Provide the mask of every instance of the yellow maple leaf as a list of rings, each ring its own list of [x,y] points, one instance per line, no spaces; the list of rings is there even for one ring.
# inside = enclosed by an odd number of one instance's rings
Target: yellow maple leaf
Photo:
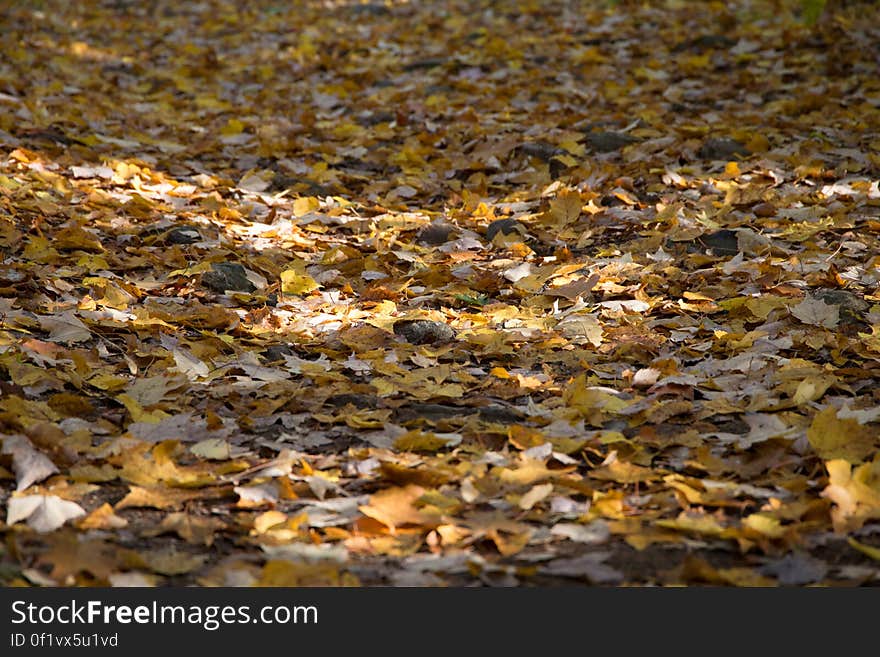
[[[550,204],[549,214],[553,224],[560,227],[573,222],[577,220],[580,214],[583,203],[580,195],[577,191],[569,190],[560,193]]]
[[[415,502],[424,494],[425,490],[419,486],[411,484],[406,486],[389,488],[378,492],[370,496],[369,504],[358,507],[361,513],[385,525],[394,533],[399,526],[406,525],[421,525],[432,522],[433,517],[421,511],[415,506]]]
[[[859,424],[857,420],[846,418],[842,419],[838,417],[837,410],[829,406],[816,415],[807,433],[808,440],[818,455],[825,460],[843,459],[854,464],[859,463],[876,449],[877,445],[876,433],[865,426]]]
[[[300,217],[311,212],[317,211],[320,207],[320,202],[318,198],[314,197],[300,197],[295,200],[293,204],[293,213],[295,217]]]
[[[281,271],[282,292],[286,294],[291,294],[300,295],[307,294],[319,288],[319,285],[311,276],[292,270]]]
[[[842,458],[825,462],[829,475],[829,482],[826,488],[822,491],[821,496],[831,500],[836,506],[830,511],[835,532],[843,533],[861,528],[867,520],[880,518],[880,458],[870,463],[865,463],[853,469],[852,465]]]
[[[239,120],[231,117],[220,131],[221,135],[226,136],[231,136],[239,134],[243,131],[245,126],[244,123]]]

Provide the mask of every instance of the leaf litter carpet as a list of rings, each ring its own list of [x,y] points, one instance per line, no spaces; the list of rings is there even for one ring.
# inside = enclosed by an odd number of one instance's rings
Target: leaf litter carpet
[[[5,585],[784,585],[876,585],[880,555],[880,188],[880,16],[875,2],[832,7],[814,26],[804,23],[796,2],[467,2],[108,1],[79,3],[48,0],[0,5],[0,506],[0,581]]]

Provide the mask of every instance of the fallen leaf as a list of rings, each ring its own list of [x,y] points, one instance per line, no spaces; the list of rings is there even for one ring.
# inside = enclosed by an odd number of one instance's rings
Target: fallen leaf
[[[859,463],[875,451],[878,445],[876,432],[864,425],[859,424],[857,420],[839,418],[836,409],[829,407],[816,414],[807,432],[809,443],[823,460],[843,459],[855,464]]]
[[[131,553],[128,559],[132,566],[139,568],[145,568],[157,574],[171,576],[186,574],[201,567],[207,560],[208,556],[204,554],[197,554],[179,551],[174,546],[157,550]]]
[[[27,524],[36,531],[42,533],[51,532],[65,524],[69,520],[85,515],[85,510],[76,503],[51,495],[30,495],[26,496],[11,497],[7,504],[7,524],[11,525],[26,519]]]
[[[388,488],[370,496],[369,504],[360,506],[359,510],[365,515],[378,521],[386,526],[393,532],[399,527],[406,525],[422,525],[432,522],[432,517],[422,512],[415,506],[415,502],[424,494],[425,489],[415,485],[408,485],[403,487]]]
[[[277,485],[273,481],[266,484],[247,486],[238,486],[234,487],[234,492],[240,497],[236,505],[241,508],[257,508],[267,505],[273,505],[279,501],[279,490]]]
[[[551,494],[553,490],[553,483],[548,483],[546,484],[533,486],[531,489],[520,498],[519,505],[521,509],[528,510],[532,508],[541,501]]]
[[[806,324],[822,327],[828,329],[832,329],[836,327],[840,320],[839,313],[839,307],[835,305],[830,305],[818,299],[807,298],[791,309],[791,313],[800,320]]]
[[[113,507],[105,503],[77,522],[77,526],[83,529],[119,529],[129,525],[127,520],[115,514]]]
[[[208,517],[202,517],[183,512],[176,512],[168,515],[164,518],[158,527],[145,533],[146,536],[155,536],[167,533],[174,533],[187,542],[191,544],[209,546],[213,545],[215,532],[224,527],[224,523],[220,519]]]
[[[578,543],[591,544],[600,544],[606,542],[610,536],[610,529],[607,522],[600,520],[595,520],[587,524],[565,523],[557,523],[551,529],[551,534],[555,536],[559,536]]]
[[[868,520],[880,518],[880,460],[859,465],[854,469],[850,463],[842,459],[837,459],[826,462],[829,478],[829,483],[820,495],[832,501],[835,505],[831,512],[834,529],[839,533],[843,533],[861,528]]]
[[[53,462],[45,455],[34,447],[26,436],[15,434],[0,437],[2,441],[2,454],[10,454],[12,458],[12,468],[15,473],[17,482],[16,491],[21,491],[27,488],[32,484],[38,482],[59,471]]]
[[[306,563],[283,560],[271,560],[266,562],[256,586],[273,587],[331,586],[358,586],[358,579],[354,575],[340,571],[337,565],[331,562]]]
[[[178,371],[186,375],[190,380],[195,381],[208,376],[210,371],[208,365],[196,357],[188,351],[183,349],[175,348],[172,353]]]
[[[563,226],[573,222],[578,219],[581,209],[583,203],[579,193],[573,190],[569,190],[559,194],[550,204],[549,213],[553,221],[556,226]]]
[[[67,531],[61,531],[46,537],[50,547],[39,556],[38,563],[52,566],[50,574],[57,585],[70,586],[78,583],[77,577],[86,572],[98,580],[99,585],[105,583],[110,575],[119,568],[119,551],[112,543],[99,539],[88,539]],[[94,584],[94,578],[90,583]]]
[[[150,486],[146,487],[136,486],[130,486],[129,491],[123,499],[116,503],[114,508],[118,510],[129,508],[143,507],[161,509],[176,508],[193,499],[197,499],[203,495],[203,491],[172,488],[161,486]]]
[[[72,310],[53,316],[41,316],[39,320],[42,330],[51,332],[46,339],[52,342],[57,342],[65,344],[72,344],[85,341],[91,339],[91,333],[84,323],[76,317]]]

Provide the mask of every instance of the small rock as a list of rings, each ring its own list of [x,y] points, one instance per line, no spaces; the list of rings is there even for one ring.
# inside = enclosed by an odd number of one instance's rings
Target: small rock
[[[355,4],[349,7],[350,12],[357,15],[374,16],[386,16],[391,14],[391,10],[381,3],[368,3],[366,4]]]
[[[780,559],[770,560],[761,567],[760,572],[765,575],[777,577],[782,586],[801,586],[822,580],[828,572],[828,565],[804,552],[796,552],[785,556]]]
[[[723,229],[700,236],[695,242],[688,247],[688,251],[693,253],[701,251],[711,256],[729,256],[741,253],[747,256],[756,256],[767,252],[771,247],[770,239],[747,227],[741,227],[733,230]]]
[[[496,220],[490,223],[486,231],[486,237],[487,241],[492,241],[498,233],[505,235],[509,235],[516,232],[524,236],[527,231],[524,225],[515,219],[508,218]]]
[[[719,160],[730,161],[736,159],[737,156],[747,157],[751,153],[744,144],[736,140],[724,138],[710,138],[701,146],[697,154],[701,159],[710,160]]]
[[[394,333],[402,337],[408,342],[412,344],[428,344],[447,341],[451,340],[455,338],[455,333],[453,329],[443,322],[428,320],[402,320],[395,323],[393,329]]]
[[[449,237],[453,229],[452,226],[441,221],[432,223],[421,230],[417,237],[417,242],[421,244],[432,245],[434,246],[444,244],[449,241]]]
[[[705,34],[692,39],[681,42],[672,48],[672,52],[681,52],[687,50],[702,52],[706,50],[719,49],[729,49],[736,45],[736,41],[724,35],[712,34]]]
[[[245,268],[240,263],[212,263],[212,270],[204,273],[201,280],[204,285],[213,291],[222,294],[228,290],[232,291],[249,293],[255,291],[256,287],[247,277]]]
[[[523,420],[522,413],[513,408],[508,407],[495,404],[491,404],[487,406],[477,408],[480,417],[483,421],[509,424]]]
[[[297,180],[289,176],[279,174],[275,174],[266,190],[269,193],[278,193],[295,187]]]
[[[606,153],[619,150],[628,145],[638,141],[639,140],[625,133],[617,132],[605,132],[600,131],[588,133],[585,138],[593,150],[600,153]]]
[[[816,299],[820,300],[828,305],[838,306],[840,321],[845,324],[860,324],[864,322],[863,316],[869,307],[869,303],[859,296],[847,290],[839,289],[828,289],[817,290],[812,296]]]
[[[452,418],[462,418],[476,414],[485,422],[512,423],[523,420],[523,415],[514,408],[493,404],[481,407],[473,407],[444,404],[415,402],[400,407],[396,412],[396,419],[401,422],[409,422],[420,419],[430,421],[434,421]]]
[[[294,355],[294,351],[289,345],[283,344],[279,344],[277,345],[272,345],[266,348],[263,352],[264,357],[268,363],[273,363],[283,361],[285,355]]]
[[[438,57],[433,58],[427,58],[413,61],[403,66],[403,70],[408,72],[420,70],[430,69],[442,66],[447,62],[447,58]]]
[[[707,255],[718,256],[729,256],[736,255],[739,251],[739,244],[737,232],[733,230],[723,229],[699,237],[694,245],[694,251],[704,251]]]
[[[476,409],[459,407],[455,405],[447,404],[413,402],[401,406],[395,410],[395,420],[402,423],[410,422],[414,420],[424,420],[433,422],[454,417],[464,417],[476,413]]]
[[[763,202],[757,204],[752,207],[752,211],[756,216],[761,217],[771,217],[775,215],[777,211],[776,205],[768,202]]]
[[[165,234],[165,242],[169,244],[176,244],[185,245],[194,243],[200,241],[202,237],[199,231],[195,227],[189,226],[180,226],[172,229]]]
[[[372,127],[384,123],[390,123],[395,120],[395,116],[392,112],[383,111],[373,112],[367,111],[360,114],[356,119],[359,124],[365,127]]]
[[[518,151],[530,157],[535,157],[548,163],[553,157],[566,154],[565,150],[543,141],[536,141],[534,142],[527,142],[522,144],[517,147]]]
[[[340,408],[350,404],[359,409],[374,409],[378,408],[378,398],[372,395],[356,393],[343,393],[331,396],[324,403],[337,408]]]
[[[607,194],[600,197],[600,203],[601,207],[606,208],[622,206],[627,204],[621,199],[614,195]]]

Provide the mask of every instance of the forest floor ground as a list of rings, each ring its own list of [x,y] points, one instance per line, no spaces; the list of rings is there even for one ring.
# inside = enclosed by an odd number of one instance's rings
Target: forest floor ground
[[[0,506],[0,582],[4,585],[784,585],[876,585],[880,579],[880,14],[877,3],[836,3],[814,24],[807,24],[796,2],[652,2],[490,1],[360,2],[47,0],[0,4]]]

